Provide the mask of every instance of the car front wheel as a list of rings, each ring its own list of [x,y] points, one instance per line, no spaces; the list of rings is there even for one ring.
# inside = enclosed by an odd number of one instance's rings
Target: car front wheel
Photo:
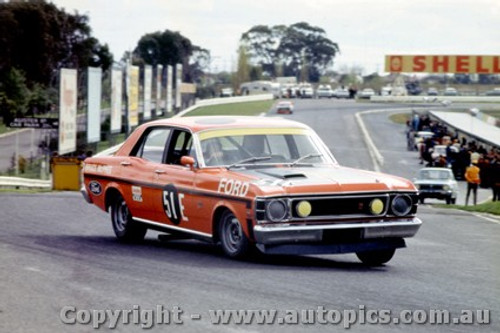
[[[125,201],[119,194],[112,203],[111,206],[111,217],[112,225],[114,232],[116,236],[120,241],[127,242],[137,242],[143,240],[147,231],[146,227],[134,221],[131,214]]]
[[[245,257],[248,253],[250,249],[250,243],[243,230],[240,223],[236,217],[233,213],[229,211],[225,211],[222,215],[219,221],[219,236],[221,244],[223,250],[226,255],[232,258],[241,258]]]
[[[371,266],[379,266],[384,264],[391,260],[395,252],[395,249],[388,249],[386,250],[381,250],[369,251],[357,252],[356,254],[359,259],[366,265]]]

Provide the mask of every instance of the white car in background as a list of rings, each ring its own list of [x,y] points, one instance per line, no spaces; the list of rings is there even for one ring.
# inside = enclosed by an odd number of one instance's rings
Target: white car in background
[[[424,168],[419,171],[416,179],[414,179],[414,184],[419,191],[419,201],[423,204],[426,198],[431,198],[445,200],[447,204],[455,204],[458,193],[458,184],[451,169],[445,168],[440,168],[430,167],[428,168]]]
[[[300,95],[301,98],[313,98],[314,94],[314,91],[311,85],[309,84],[304,84],[299,87]]]
[[[443,95],[446,96],[457,96],[458,94],[458,92],[456,88],[452,87],[449,87],[445,89]]]
[[[358,95],[358,97],[364,99],[369,99],[373,96],[375,95],[375,91],[373,89],[369,88],[364,88]]]
[[[419,131],[415,133],[414,138],[414,149],[418,150],[418,146],[419,144],[424,142],[427,138],[432,138],[434,137],[434,133],[430,131]]]
[[[331,87],[330,85],[319,85],[316,91],[316,94],[317,98],[330,98],[334,97],[334,92]]]
[[[338,98],[336,99],[345,98],[349,98],[349,92],[348,90],[344,88],[338,87],[338,88],[334,90],[334,97]]]

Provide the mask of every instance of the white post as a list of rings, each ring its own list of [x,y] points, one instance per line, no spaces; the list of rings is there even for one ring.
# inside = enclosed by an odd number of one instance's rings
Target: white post
[[[18,176],[19,172],[19,140],[18,136],[19,130],[16,130],[15,141],[15,162],[14,160],[15,166],[15,175]]]

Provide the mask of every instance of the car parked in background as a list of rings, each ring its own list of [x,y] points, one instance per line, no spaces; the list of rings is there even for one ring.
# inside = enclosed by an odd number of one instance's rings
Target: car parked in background
[[[430,87],[429,89],[428,87],[427,94],[429,96],[437,96],[438,94],[438,90],[436,88],[432,87]]]
[[[433,138],[435,134],[433,133],[435,132],[427,131],[419,131],[414,134],[414,149],[417,150],[418,150],[418,144],[422,143],[428,138]]]
[[[451,169],[447,168],[438,168],[430,167],[419,170],[417,177],[413,182],[419,191],[419,199],[422,204],[426,198],[431,198],[445,200],[447,204],[455,204],[458,193],[458,184]]]
[[[358,97],[362,99],[370,99],[371,97],[375,95],[375,91],[373,89],[369,88],[365,88],[360,92],[358,93]]]
[[[300,96],[302,98],[313,98],[314,96],[314,91],[311,85],[309,84],[303,84],[299,86]]]
[[[458,92],[456,88],[453,87],[449,87],[445,89],[443,93],[444,96],[458,96]]]
[[[486,96],[500,96],[500,88],[495,88],[491,90],[490,90],[485,93]]]
[[[349,91],[347,89],[340,87],[339,87],[334,90],[334,97],[338,98],[336,99],[345,98],[345,99],[349,98]]]
[[[232,97],[234,94],[234,92],[232,88],[222,88],[221,91],[220,97]]]
[[[330,98],[334,97],[334,92],[331,87],[330,85],[319,85],[316,91],[316,94],[317,98]]]

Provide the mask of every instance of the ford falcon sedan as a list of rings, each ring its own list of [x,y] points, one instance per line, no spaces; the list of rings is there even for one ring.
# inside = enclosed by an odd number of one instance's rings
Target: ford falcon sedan
[[[113,156],[96,156],[85,159],[83,169],[84,183],[82,194],[87,201],[110,213],[113,230],[118,239],[125,242],[135,242],[143,239],[148,229],[164,232],[174,236],[194,238],[219,244],[226,255],[233,258],[242,258],[256,250],[268,254],[300,254],[355,253],[362,262],[368,265],[380,265],[390,261],[396,249],[405,247],[404,238],[415,236],[422,222],[416,215],[419,193],[410,181],[394,176],[340,166],[329,150],[314,131],[304,124],[279,118],[259,117],[230,117],[216,116],[175,118],[153,121],[138,127]]]

